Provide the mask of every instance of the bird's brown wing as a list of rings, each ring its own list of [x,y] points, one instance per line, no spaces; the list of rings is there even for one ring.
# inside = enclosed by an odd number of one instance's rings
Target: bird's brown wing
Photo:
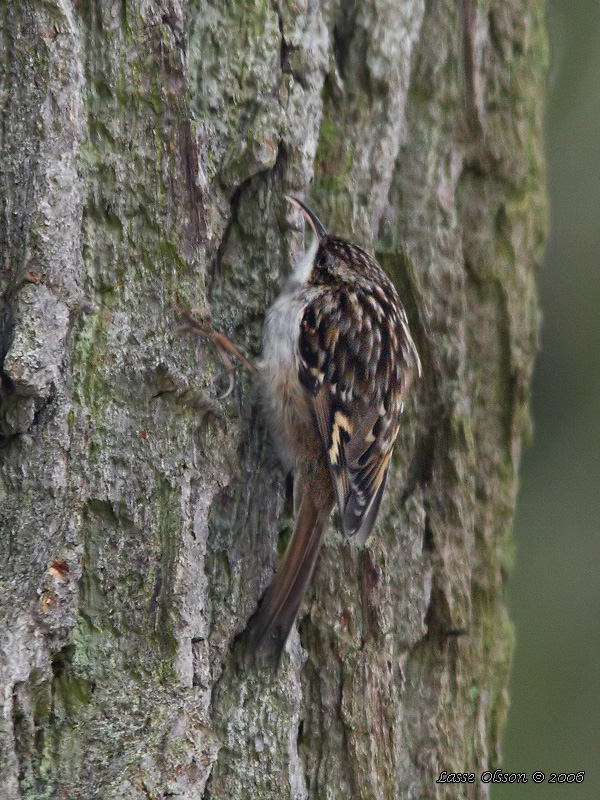
[[[326,294],[321,294],[307,305],[301,323],[299,342],[299,379],[310,398],[329,467],[345,535],[363,543],[368,538],[376,519],[384,489],[401,408],[400,380],[393,380],[395,367],[393,360],[398,355],[390,345],[389,336],[380,330],[381,320],[370,305],[354,290],[339,287]],[[354,325],[347,325],[349,314],[353,315]]]

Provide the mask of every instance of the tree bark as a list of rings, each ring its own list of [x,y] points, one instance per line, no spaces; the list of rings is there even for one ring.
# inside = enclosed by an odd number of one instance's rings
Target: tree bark
[[[512,551],[511,529],[521,443],[529,428],[528,399],[538,320],[535,281],[545,230],[541,129],[546,47],[542,0],[410,0],[233,2],[184,0],[8,0],[1,9],[0,260],[1,466],[0,784],[5,798],[476,798],[489,796],[479,773],[499,766],[513,634],[502,594]],[[377,532],[362,551],[345,544],[332,526],[279,673],[242,664],[235,642],[274,572],[278,543],[290,526],[284,514],[284,483],[251,377],[240,373],[231,396],[218,400],[227,380],[208,342],[178,331],[177,304],[206,317],[256,359],[264,314],[303,247],[299,216],[283,201],[283,192],[307,194],[328,228],[374,251],[402,291],[425,371],[407,407]],[[474,785],[435,784],[440,771],[477,773]]]

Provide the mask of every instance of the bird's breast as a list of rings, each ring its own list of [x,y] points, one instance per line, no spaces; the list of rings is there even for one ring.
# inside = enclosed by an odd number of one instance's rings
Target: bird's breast
[[[275,302],[268,312],[265,322],[262,359],[259,366],[262,382],[264,399],[267,406],[267,417],[279,447],[281,457],[287,469],[293,467],[300,446],[311,421],[307,397],[298,377],[298,341],[303,305],[303,301],[300,292],[284,292]]]

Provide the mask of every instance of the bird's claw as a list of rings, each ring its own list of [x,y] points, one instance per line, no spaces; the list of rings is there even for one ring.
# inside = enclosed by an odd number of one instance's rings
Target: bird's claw
[[[234,355],[250,372],[256,373],[257,369],[226,336],[214,330],[211,321],[207,319],[198,319],[186,309],[176,304],[173,309],[183,317],[184,324],[179,328],[184,331],[191,331],[211,339],[214,345],[219,358],[224,366],[228,376],[228,388],[216,398],[220,401],[225,400],[232,392],[235,385],[235,369],[230,358],[230,354]]]

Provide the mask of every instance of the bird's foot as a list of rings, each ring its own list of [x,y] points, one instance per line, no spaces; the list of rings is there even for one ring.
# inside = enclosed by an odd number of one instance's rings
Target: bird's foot
[[[212,323],[209,319],[199,319],[186,309],[176,304],[173,309],[183,318],[183,324],[179,327],[182,331],[195,333],[210,339],[213,343],[218,356],[225,368],[229,381],[227,390],[219,396],[218,400],[223,400],[231,394],[235,384],[235,369],[230,357],[232,355],[245,367],[252,373],[258,372],[256,366],[244,356],[228,337],[214,330]]]

